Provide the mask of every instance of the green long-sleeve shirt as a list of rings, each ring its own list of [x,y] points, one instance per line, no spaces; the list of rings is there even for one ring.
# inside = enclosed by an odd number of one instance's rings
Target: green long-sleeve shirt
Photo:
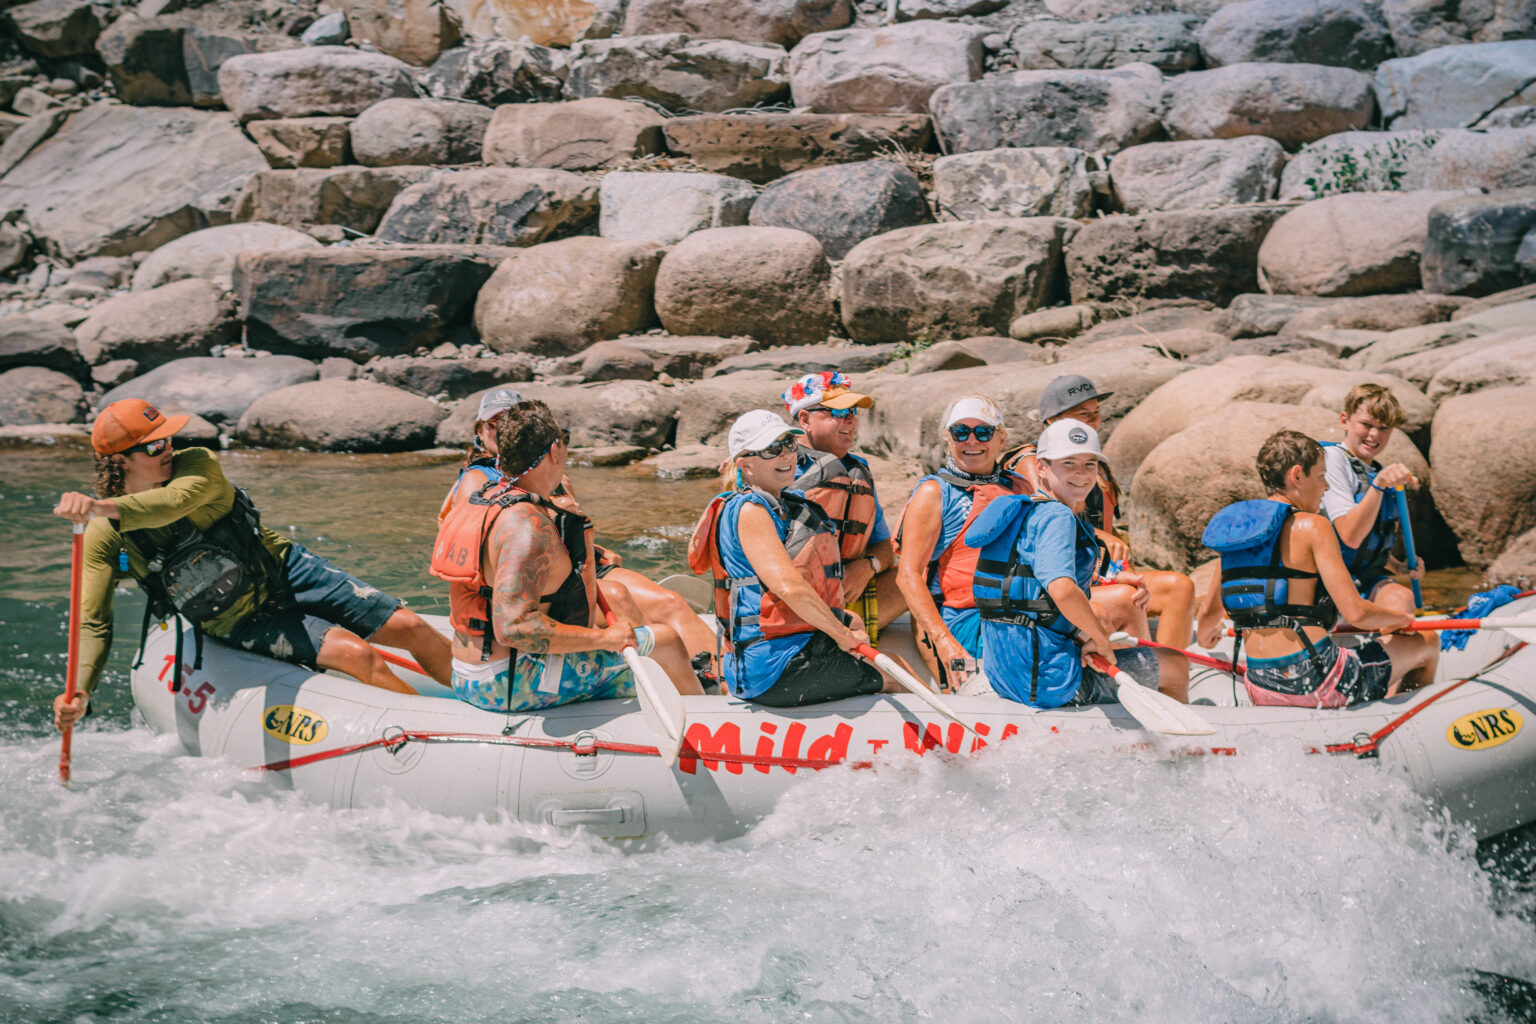
[[[172,478],[162,486],[115,498],[120,519],[93,518],[84,534],[84,564],[81,595],[80,686],[88,694],[93,691],[107,659],[113,635],[113,595],[117,581],[129,577],[141,580],[148,575],[148,557],[124,533],[143,530],[155,548],[167,549],[177,539],[174,524],[184,519],[204,531],[231,511],[236,496],[212,452],[205,448],[191,448],[174,453]],[[249,589],[218,617],[200,624],[208,634],[221,635],[257,609],[258,593]],[[263,545],[281,566],[292,542],[263,526]],[[126,551],[128,570],[122,568],[119,557]]]

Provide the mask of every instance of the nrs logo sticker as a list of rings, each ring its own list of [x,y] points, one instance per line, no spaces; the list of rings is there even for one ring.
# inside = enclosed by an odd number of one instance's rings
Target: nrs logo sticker
[[[301,707],[286,704],[267,708],[263,720],[265,731],[272,736],[289,744],[302,745],[312,744],[324,738],[328,731],[328,725],[322,716]]]
[[[1513,709],[1501,708],[1482,710],[1460,717],[1449,726],[1446,735],[1448,741],[1452,746],[1466,750],[1482,750],[1503,744],[1519,733],[1523,726],[1522,716]]]

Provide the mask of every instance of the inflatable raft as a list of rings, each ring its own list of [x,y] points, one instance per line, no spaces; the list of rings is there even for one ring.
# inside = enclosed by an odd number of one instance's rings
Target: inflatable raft
[[[1216,731],[1213,736],[1176,738],[1149,733],[1119,705],[1039,711],[992,696],[946,698],[974,733],[944,719],[913,695],[871,696],[795,710],[769,709],[724,696],[686,697],[687,736],[677,764],[665,766],[636,700],[577,703],[534,713],[498,714],[463,705],[423,676],[403,675],[430,696],[403,696],[368,687],[349,678],[306,670],[207,641],[201,669],[182,666],[183,686],[172,693],[176,632],[164,624],[152,631],[131,682],[136,704],[153,730],[177,735],[186,751],[270,772],[309,798],[341,808],[398,800],[445,814],[517,819],[627,840],[662,834],[685,840],[736,835],[767,814],[796,779],[824,769],[875,766],[903,758],[966,755],[1019,736],[1046,745],[1072,741],[1110,753],[1144,745],[1169,755],[1238,755],[1259,736],[1281,736],[1320,756],[1349,757],[1366,770],[1399,771],[1483,838],[1536,820],[1536,650],[1495,629],[1474,634],[1464,651],[1445,652],[1436,685],[1403,696],[1337,712],[1237,705],[1229,675],[1196,671],[1191,697]],[[898,651],[911,640],[899,630],[882,634],[882,647]],[[1508,614],[1536,609],[1533,597],[1506,608]]]

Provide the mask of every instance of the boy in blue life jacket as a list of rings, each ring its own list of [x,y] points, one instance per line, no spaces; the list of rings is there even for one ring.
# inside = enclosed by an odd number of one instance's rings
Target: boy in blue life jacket
[[[1411,615],[1416,608],[1410,589],[1392,580],[1392,575],[1409,569],[1414,579],[1423,576],[1423,561],[1410,568],[1393,556],[1393,549],[1402,531],[1395,488],[1417,486],[1410,469],[1399,462],[1382,467],[1376,460],[1405,416],[1392,391],[1380,384],[1362,383],[1348,392],[1340,419],[1345,438],[1339,444],[1323,443],[1327,489],[1322,500],[1322,512],[1332,521],[1345,560],[1357,589],[1372,602]]]
[[[1112,651],[1107,629],[1090,604],[1090,588],[1100,553],[1093,527],[1084,515],[1087,496],[1098,483],[1101,448],[1096,430],[1078,420],[1062,419],[1046,427],[1037,444],[1035,456],[1040,488],[1035,494],[1002,496],[992,502],[966,531],[965,544],[980,549],[973,589],[980,618],[986,673],[994,691],[1006,698],[1040,708],[1117,702],[1115,680],[1084,664],[1088,654],[1098,654],[1145,686],[1156,688],[1180,701],[1187,701],[1187,664],[1177,652],[1139,648]]]
[[[1354,585],[1331,522],[1317,513],[1327,487],[1323,448],[1313,439],[1290,429],[1271,434],[1258,452],[1257,467],[1268,498],[1231,504],[1212,517],[1202,540],[1219,554],[1218,583],[1210,588],[1200,610],[1196,634],[1202,646],[1213,647],[1221,639],[1223,610],[1229,616],[1248,655],[1245,683],[1254,704],[1335,709],[1385,697],[1431,683],[1439,657],[1438,638],[1425,632],[1387,635],[1412,623],[1412,612],[1389,608],[1362,597]],[[1334,643],[1330,631],[1340,615],[1359,628],[1382,631],[1383,638],[1346,650]]]

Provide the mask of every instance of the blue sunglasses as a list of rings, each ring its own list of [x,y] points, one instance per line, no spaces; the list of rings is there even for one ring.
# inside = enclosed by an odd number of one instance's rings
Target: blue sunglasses
[[[983,443],[989,442],[994,436],[997,428],[990,425],[977,425],[973,427],[963,424],[953,424],[948,429],[949,436],[956,442],[964,442],[974,433],[976,440]]]
[[[840,420],[848,418],[857,414],[858,410],[857,406],[841,409],[834,409],[823,406],[813,406],[806,410],[808,412],[823,412],[836,419]]]

